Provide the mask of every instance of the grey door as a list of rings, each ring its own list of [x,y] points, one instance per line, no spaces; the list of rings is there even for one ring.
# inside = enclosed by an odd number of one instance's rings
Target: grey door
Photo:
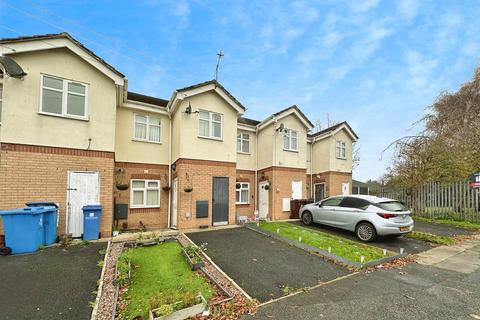
[[[229,177],[213,177],[212,207],[212,221],[213,225],[223,225],[228,224],[229,196]]]

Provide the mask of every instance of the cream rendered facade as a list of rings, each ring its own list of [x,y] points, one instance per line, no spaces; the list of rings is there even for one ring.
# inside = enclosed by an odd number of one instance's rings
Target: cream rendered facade
[[[100,231],[102,236],[109,235],[113,226],[125,229],[174,227],[181,229],[234,223],[241,215],[253,219],[258,211],[266,212],[264,218],[277,219],[288,218],[290,213],[286,204],[290,198],[313,198],[312,183],[333,173],[341,173],[351,177],[351,158],[352,142],[358,138],[347,125],[326,131],[321,135],[309,135],[313,126],[297,106],[289,107],[261,121],[242,118],[245,108],[219,83],[212,81],[176,90],[169,101],[128,92],[126,78],[67,34],[43,36],[0,40],[4,44],[19,49],[14,52],[3,49],[2,53],[14,59],[28,74],[21,79],[6,76],[3,80],[3,102],[0,138],[0,174],[17,179],[0,182],[1,209],[21,206],[28,201],[52,201],[60,204],[60,218],[59,233],[69,233],[74,207],[72,203],[76,189],[69,185],[74,173],[90,173],[99,175],[99,185],[96,197],[104,209]],[[86,88],[86,115],[83,119],[42,113],[42,74],[84,84]],[[335,159],[336,140],[346,142],[346,159]],[[239,132],[248,140],[248,147],[238,151],[237,145]],[[147,122],[155,123],[155,134],[150,138]],[[15,162],[32,164],[24,168],[11,166]],[[43,45],[45,39],[58,45],[48,48]],[[216,133],[209,137],[202,136],[206,131]],[[259,202],[260,192],[264,203],[262,209]],[[122,215],[115,216],[122,208],[126,208]],[[48,182],[40,188],[39,180]],[[39,161],[44,162],[42,166],[35,166]],[[285,147],[287,138],[289,147]]]

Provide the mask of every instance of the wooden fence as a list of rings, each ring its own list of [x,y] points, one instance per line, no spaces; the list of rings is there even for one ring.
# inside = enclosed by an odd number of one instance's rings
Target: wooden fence
[[[429,183],[410,191],[402,190],[383,192],[378,195],[404,201],[412,211],[414,215],[429,218],[449,218],[473,222],[480,222],[480,189],[471,189],[467,182],[461,181],[446,184],[444,183]]]

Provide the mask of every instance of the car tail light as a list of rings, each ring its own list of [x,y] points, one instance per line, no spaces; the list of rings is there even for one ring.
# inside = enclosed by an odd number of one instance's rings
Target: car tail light
[[[396,215],[395,214],[385,213],[378,213],[376,214],[385,219],[388,219],[396,217]]]

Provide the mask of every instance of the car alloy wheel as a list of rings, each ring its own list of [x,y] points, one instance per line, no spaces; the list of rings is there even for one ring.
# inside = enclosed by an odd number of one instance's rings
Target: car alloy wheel
[[[302,222],[306,225],[310,225],[312,223],[313,219],[311,213],[307,211],[302,214]]]
[[[372,241],[376,236],[376,232],[374,227],[372,224],[368,223],[362,223],[357,226],[356,234],[359,239],[366,242]]]

